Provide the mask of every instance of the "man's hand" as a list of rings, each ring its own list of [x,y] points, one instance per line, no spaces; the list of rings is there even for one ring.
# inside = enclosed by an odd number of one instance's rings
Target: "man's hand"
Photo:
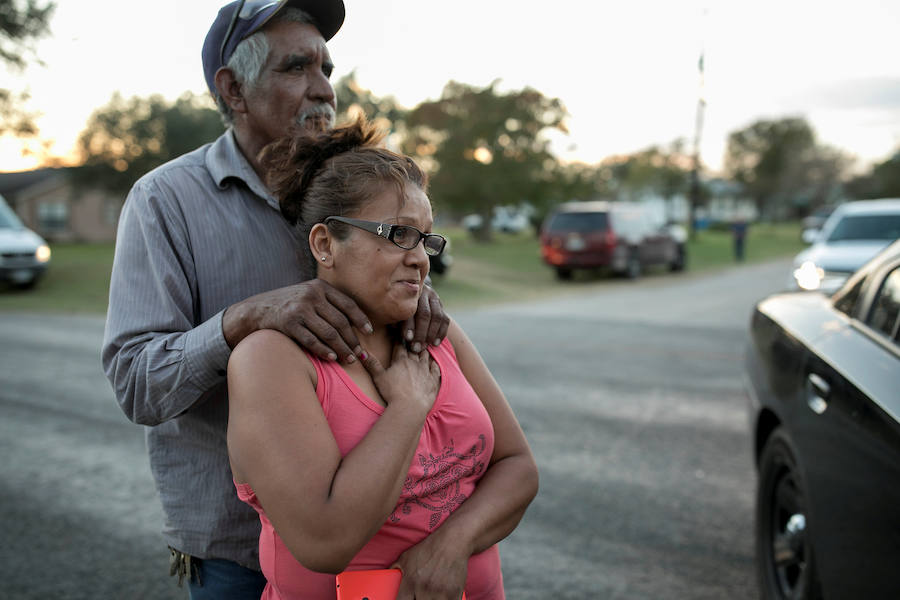
[[[418,353],[425,349],[426,344],[439,345],[446,336],[450,321],[449,316],[444,312],[442,304],[437,294],[431,287],[426,285],[419,299],[417,311],[414,316],[403,323],[402,328],[404,338],[409,344],[409,348],[414,352]]]
[[[401,583],[396,600],[460,600],[466,583],[469,553],[460,547],[451,547],[440,542],[436,531],[416,545],[404,552],[392,566],[402,571]]]
[[[340,358],[347,363],[354,362],[362,350],[353,328],[366,333],[372,333],[372,327],[366,316],[353,300],[324,281],[315,279],[302,283],[253,296],[226,309],[223,319],[223,329],[226,341],[231,348],[252,332],[261,329],[275,329],[297,341],[303,348],[326,360],[336,360]]]

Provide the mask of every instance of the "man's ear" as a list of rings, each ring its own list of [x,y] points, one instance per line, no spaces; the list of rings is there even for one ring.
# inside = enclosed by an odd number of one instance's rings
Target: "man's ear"
[[[316,262],[321,266],[329,268],[333,265],[333,250],[332,246],[334,239],[331,234],[326,225],[322,223],[318,223],[312,227],[309,236],[309,247]]]
[[[227,67],[221,67],[216,73],[214,79],[217,90],[219,94],[226,104],[236,113],[246,112],[246,105],[243,93],[243,87],[241,83],[237,81],[231,69]]]

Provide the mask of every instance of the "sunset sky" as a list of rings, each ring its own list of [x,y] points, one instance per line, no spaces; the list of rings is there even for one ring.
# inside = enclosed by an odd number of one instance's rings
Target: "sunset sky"
[[[444,84],[452,80],[482,87],[499,78],[501,91],[530,87],[563,101],[569,112],[569,135],[553,137],[553,148],[559,158],[594,163],[608,156],[668,144],[677,138],[693,139],[699,84],[697,64],[702,49],[705,54],[705,118],[700,155],[711,170],[720,167],[728,134],[761,118],[806,117],[822,142],[858,156],[860,166],[887,159],[900,145],[900,2],[863,0],[852,2],[792,0],[742,2],[678,0],[583,1],[475,0],[436,2],[425,0],[345,0],[348,15],[343,28],[329,44],[338,77],[355,70],[358,83],[381,96],[393,95],[406,108],[440,96]],[[160,93],[172,100],[187,90],[205,92],[199,49],[222,0],[60,0],[51,25],[52,35],[37,45],[45,66],[31,65],[22,73],[3,72],[4,88],[31,93],[30,109],[44,113],[37,123],[53,157],[69,157],[92,111],[106,104],[116,90],[126,97]],[[38,156],[22,156],[23,143],[8,136],[0,139],[0,172],[39,167]]]

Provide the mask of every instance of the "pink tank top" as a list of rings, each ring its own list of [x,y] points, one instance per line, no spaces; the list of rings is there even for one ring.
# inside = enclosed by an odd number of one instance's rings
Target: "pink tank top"
[[[462,373],[450,342],[446,340],[438,347],[429,347],[429,351],[441,370],[441,385],[434,404],[425,421],[417,450],[395,509],[379,531],[352,560],[347,570],[389,568],[400,554],[426,537],[469,497],[488,466],[494,445],[493,427],[486,410]],[[259,545],[260,565],[268,582],[261,600],[335,600],[335,576],[309,571],[295,560],[273,527],[249,484],[235,484],[239,498],[257,510],[262,526]],[[339,365],[308,355],[315,367],[318,380],[316,392],[343,457],[356,446],[383,413],[384,408],[366,396]],[[504,595],[498,548],[494,546],[470,558],[465,592],[469,600],[504,600]]]

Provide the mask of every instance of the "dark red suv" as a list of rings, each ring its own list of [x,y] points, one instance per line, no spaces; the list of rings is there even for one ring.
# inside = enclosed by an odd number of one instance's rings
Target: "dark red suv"
[[[541,249],[543,260],[555,269],[559,279],[570,279],[574,269],[587,269],[606,268],[630,278],[637,278],[646,266],[664,265],[673,271],[683,270],[686,260],[684,235],[677,235],[671,227],[659,224],[648,207],[635,203],[596,201],[563,203],[546,218],[541,230]]]

